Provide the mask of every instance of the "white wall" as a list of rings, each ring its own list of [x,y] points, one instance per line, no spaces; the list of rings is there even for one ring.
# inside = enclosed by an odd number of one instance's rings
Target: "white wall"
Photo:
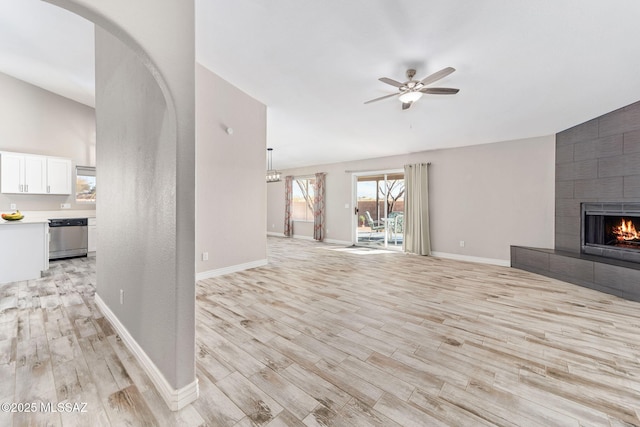
[[[266,107],[216,75],[206,68],[198,64],[196,68],[196,190],[196,271],[202,277],[217,274],[231,268],[238,268],[266,261],[266,236],[264,232],[266,203],[265,179],[266,149]],[[203,251],[208,253],[208,261],[202,259]],[[233,128],[233,133],[229,135],[226,128]]]
[[[0,129],[0,150],[61,157],[72,159],[73,165],[95,166],[95,150],[96,146],[95,127],[95,112],[93,108],[63,97],[7,75],[0,72],[0,115],[2,122]],[[15,203],[18,209],[25,211],[32,210],[40,210],[51,211],[60,209],[60,203],[70,203],[73,209],[94,210],[95,204],[75,204],[75,196],[48,195],[0,194],[0,211],[8,211],[10,204]]]
[[[554,222],[554,182],[555,136],[542,137],[452,149],[428,151],[406,155],[285,170],[284,175],[306,175],[317,172],[327,172],[327,239],[352,242],[353,238],[352,174],[344,171],[403,169],[404,164],[430,162],[430,223],[432,248],[434,252],[507,262],[510,257],[510,245],[520,245],[553,248]],[[284,224],[284,182],[268,184],[267,232],[283,233]],[[309,228],[294,223],[294,234],[310,237]],[[460,247],[460,240],[465,240],[465,247]]]

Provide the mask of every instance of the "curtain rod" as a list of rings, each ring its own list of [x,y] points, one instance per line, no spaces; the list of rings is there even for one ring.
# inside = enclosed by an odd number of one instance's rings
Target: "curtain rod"
[[[361,170],[346,170],[343,172],[348,173],[365,173],[372,172],[372,170],[370,169],[365,169]],[[373,171],[373,173],[382,173],[386,171],[395,170],[399,170],[397,167],[396,169],[376,170]],[[431,162],[429,162],[425,164],[427,165],[431,165]],[[424,164],[426,163],[421,163]]]

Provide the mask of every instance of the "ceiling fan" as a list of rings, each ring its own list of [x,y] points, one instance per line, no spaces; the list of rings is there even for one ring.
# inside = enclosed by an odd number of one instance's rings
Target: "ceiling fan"
[[[416,69],[408,69],[406,73],[408,81],[402,83],[386,77],[378,78],[382,82],[391,85],[399,89],[399,93],[390,94],[364,102],[367,104],[398,95],[402,105],[402,110],[406,110],[424,94],[450,95],[458,93],[459,89],[452,88],[426,87],[428,85],[447,76],[456,70],[451,67],[447,67],[430,75],[419,81],[413,79],[416,73]]]

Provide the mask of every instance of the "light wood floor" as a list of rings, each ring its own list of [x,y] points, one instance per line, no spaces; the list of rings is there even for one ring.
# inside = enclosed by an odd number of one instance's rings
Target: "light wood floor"
[[[46,279],[0,286],[0,403],[40,400],[47,402],[88,402],[85,414],[0,414],[0,426],[48,425],[316,426],[640,426],[640,304],[514,269],[366,250],[358,251],[306,241],[269,238],[270,264],[265,267],[202,281],[197,284],[197,369],[201,398],[178,413],[169,413],[145,375],[93,304],[94,266],[90,259],[57,262]]]

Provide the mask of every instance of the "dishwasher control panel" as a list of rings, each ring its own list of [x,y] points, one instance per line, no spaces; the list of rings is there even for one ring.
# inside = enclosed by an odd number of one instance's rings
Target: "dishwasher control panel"
[[[88,222],[88,218],[64,218],[60,219],[49,219],[49,227],[59,227],[80,226],[87,226]]]

